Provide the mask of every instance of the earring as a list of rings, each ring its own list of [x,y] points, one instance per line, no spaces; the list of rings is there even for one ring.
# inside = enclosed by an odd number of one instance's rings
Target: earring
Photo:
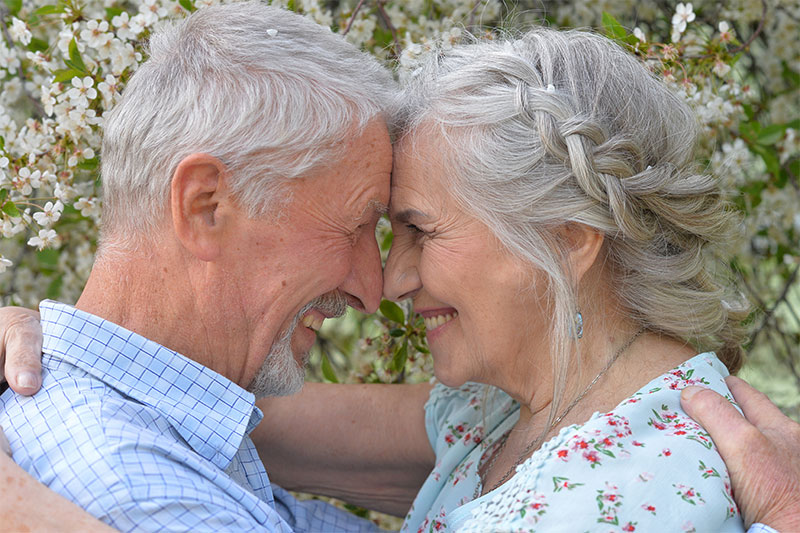
[[[583,319],[582,315],[580,311],[577,311],[575,318],[575,322],[576,338],[581,339],[583,335]]]

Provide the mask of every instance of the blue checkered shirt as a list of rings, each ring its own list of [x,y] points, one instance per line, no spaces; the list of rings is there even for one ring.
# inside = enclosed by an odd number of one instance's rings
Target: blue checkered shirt
[[[0,423],[8,436],[15,461],[44,484],[113,527],[126,531],[377,531],[375,525],[317,500],[301,502],[271,483],[248,435],[264,416],[254,404],[254,396],[221,375],[165,347],[100,318],[57,302],[45,301],[39,305],[44,335],[43,387],[34,397],[21,397],[8,390],[0,398]]]

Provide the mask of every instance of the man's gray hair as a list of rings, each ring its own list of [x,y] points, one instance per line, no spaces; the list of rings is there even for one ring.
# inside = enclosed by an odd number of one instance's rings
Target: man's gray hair
[[[371,119],[381,114],[389,116],[396,98],[395,85],[390,73],[375,59],[352,46],[341,37],[299,15],[252,1],[201,8],[182,21],[165,26],[150,37],[148,60],[139,67],[126,86],[121,101],[106,117],[102,156],[102,173],[104,193],[103,239],[119,244],[151,235],[166,211],[172,175],[180,161],[191,153],[207,153],[220,159],[230,170],[232,192],[250,217],[264,216],[273,207],[281,184],[335,161],[345,137],[359,133]]]

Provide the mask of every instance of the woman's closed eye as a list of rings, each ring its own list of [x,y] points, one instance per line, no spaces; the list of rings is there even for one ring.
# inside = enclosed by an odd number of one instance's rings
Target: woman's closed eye
[[[425,230],[414,224],[410,223],[406,223],[405,226],[408,232],[408,234],[419,241],[423,239],[426,239],[432,236],[433,232]]]

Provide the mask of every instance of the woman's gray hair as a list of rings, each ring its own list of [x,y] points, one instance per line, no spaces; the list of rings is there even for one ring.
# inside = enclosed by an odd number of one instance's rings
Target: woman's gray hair
[[[149,42],[149,59],[139,67],[126,86],[120,103],[106,116],[101,165],[104,191],[103,234],[115,243],[151,234],[167,208],[171,178],[179,162],[191,153],[208,153],[218,158],[229,168],[233,193],[250,217],[266,215],[273,205],[282,184],[335,160],[346,137],[357,134],[375,115],[392,113],[397,93],[391,74],[375,59],[351,46],[340,36],[302,16],[257,2],[245,2],[202,8],[181,21],[164,27],[152,35]]]
[[[716,179],[696,171],[693,160],[698,123],[691,109],[631,55],[607,39],[585,31],[559,31],[539,27],[516,39],[502,39],[459,46],[430,55],[406,89],[399,121],[405,136],[421,129],[443,139],[443,155],[453,193],[464,208],[485,222],[510,251],[548,274],[548,290],[555,313],[552,329],[555,385],[553,410],[562,402],[570,358],[577,353],[573,324],[577,306],[576,288],[564,266],[565,250],[555,230],[570,222],[588,225],[604,234],[604,259],[611,273],[610,286],[632,319],[651,331],[682,339],[701,349],[714,349],[733,373],[741,367],[746,306],[729,288],[726,265],[718,256],[737,226],[735,212],[726,204]]]

